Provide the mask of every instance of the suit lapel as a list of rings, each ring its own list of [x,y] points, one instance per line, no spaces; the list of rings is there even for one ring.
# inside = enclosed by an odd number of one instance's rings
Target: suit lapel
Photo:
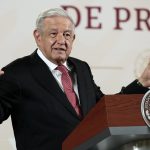
[[[60,103],[69,111],[75,116],[77,117],[77,115],[75,111],[69,102],[66,96],[59,86],[56,80],[47,66],[41,59],[37,54],[36,50],[31,56],[31,63],[30,67],[31,71],[32,74],[39,84],[51,94],[55,96]]]
[[[88,98],[86,92],[86,87],[85,83],[86,84],[84,80],[85,78],[85,74],[84,76],[85,71],[82,67],[80,63],[79,65],[78,62],[71,58],[69,58],[68,61],[71,65],[73,65],[75,71],[77,75],[77,79],[78,89],[81,105],[81,107],[83,115],[84,116],[86,115],[88,111],[88,106],[87,108],[88,104]]]

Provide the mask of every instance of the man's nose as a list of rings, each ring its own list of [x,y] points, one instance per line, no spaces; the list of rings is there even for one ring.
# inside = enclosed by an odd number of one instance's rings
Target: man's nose
[[[65,42],[65,38],[63,34],[58,34],[57,37],[57,43],[62,44],[66,43]]]

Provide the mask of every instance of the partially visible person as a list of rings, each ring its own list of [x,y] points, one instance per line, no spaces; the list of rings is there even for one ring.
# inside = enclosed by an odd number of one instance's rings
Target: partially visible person
[[[96,104],[104,95],[98,86],[94,82],[90,67],[86,62],[69,56],[72,50],[72,46],[75,39],[75,26],[70,16],[62,9],[57,8],[55,9],[50,9],[43,12],[39,15],[36,21],[36,27],[33,33],[38,48],[30,55],[16,60],[4,67],[0,73],[0,124],[11,115],[12,122],[16,143],[17,150],[62,150],[62,144],[65,139]],[[134,81],[126,87],[123,87],[120,94],[145,93],[150,85],[150,64],[149,64],[140,78]]]
[[[150,86],[150,62],[149,62],[142,74],[139,78],[138,81],[138,83],[145,87],[149,88]]]

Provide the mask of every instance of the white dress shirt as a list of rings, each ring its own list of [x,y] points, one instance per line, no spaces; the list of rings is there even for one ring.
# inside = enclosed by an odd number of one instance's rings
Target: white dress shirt
[[[58,65],[55,64],[48,60],[38,48],[37,52],[38,56],[45,62],[49,69],[52,73],[57,82],[62,90],[64,91],[62,83],[61,78],[62,73],[58,70],[56,69]],[[79,105],[80,105],[79,94],[78,92],[77,79],[76,73],[75,72],[73,77],[74,77],[73,87],[75,92],[77,96],[79,101]],[[70,69],[69,66],[68,67],[67,62],[66,62],[62,65],[66,66],[66,68],[70,71],[71,71],[71,67]]]

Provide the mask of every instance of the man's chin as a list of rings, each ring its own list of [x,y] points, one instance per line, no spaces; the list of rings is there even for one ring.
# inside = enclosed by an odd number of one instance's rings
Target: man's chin
[[[55,59],[56,63],[59,65],[63,64],[67,59],[67,57],[59,57]]]

